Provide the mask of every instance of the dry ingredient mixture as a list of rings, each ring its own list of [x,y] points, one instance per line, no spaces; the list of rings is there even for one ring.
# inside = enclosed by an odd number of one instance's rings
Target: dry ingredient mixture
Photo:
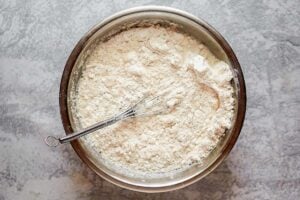
[[[98,43],[88,57],[78,84],[78,92],[75,105],[76,115],[82,127],[86,127],[116,114],[141,98],[145,93],[158,94],[163,94],[164,103],[172,109],[166,114],[140,118],[136,118],[121,122],[86,136],[83,140],[102,156],[101,158],[111,164],[127,171],[141,173],[163,173],[186,168],[195,163],[200,164],[216,146],[225,131],[231,127],[234,110],[233,88],[230,82],[233,76],[229,66],[224,62],[219,60],[202,44],[192,37],[170,28],[157,26],[133,28],[122,32],[114,36],[107,41]]]

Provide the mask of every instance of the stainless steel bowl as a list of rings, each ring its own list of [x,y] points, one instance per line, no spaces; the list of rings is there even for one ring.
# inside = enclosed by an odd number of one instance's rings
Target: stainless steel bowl
[[[101,38],[107,37],[108,35],[116,33],[126,26],[133,24],[142,20],[159,21],[168,21],[179,25],[183,31],[193,36],[203,43],[220,59],[226,62],[231,66],[234,76],[233,85],[235,89],[236,103],[235,116],[232,129],[228,131],[210,155],[205,161],[203,165],[196,165],[189,168],[172,176],[164,176],[148,178],[142,177],[133,177],[119,173],[118,171],[110,168],[98,159],[88,146],[80,139],[71,143],[78,156],[96,173],[103,178],[121,187],[142,192],[163,192],[173,190],[187,186],[199,180],[208,174],[216,168],[228,154],[234,145],[240,133],[244,119],[246,107],[246,93],[243,75],[238,61],[232,49],[223,37],[212,27],[202,20],[183,11],[167,7],[153,6],[143,6],[129,9],[118,13],[102,21],[85,34],[75,47],[70,56],[66,64],[62,77],[60,89],[60,98],[59,96],[61,115],[63,124],[66,134],[70,134],[75,130],[80,129],[80,125],[77,124],[75,116],[72,110],[72,94],[73,96],[86,57],[89,53],[91,45]]]

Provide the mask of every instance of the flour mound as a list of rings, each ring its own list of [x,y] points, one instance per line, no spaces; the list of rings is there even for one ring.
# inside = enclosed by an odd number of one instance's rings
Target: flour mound
[[[233,87],[230,82],[233,76],[229,66],[224,62],[219,60],[209,51],[207,47],[188,35],[166,28],[158,26],[131,28],[114,36],[107,41],[98,43],[87,59],[79,83],[75,106],[76,114],[82,127],[86,127],[116,114],[132,103],[136,102],[147,92],[154,94],[163,93],[164,102],[173,109],[166,114],[141,118],[136,118],[121,122],[83,137],[83,142],[93,148],[105,162],[124,170],[124,173],[163,173],[185,168],[195,163],[200,164],[210,153],[214,149],[226,130],[231,128],[234,109]]]

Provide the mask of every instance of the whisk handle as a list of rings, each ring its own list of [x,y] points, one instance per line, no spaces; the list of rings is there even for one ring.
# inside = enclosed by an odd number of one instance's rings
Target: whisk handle
[[[112,117],[112,118],[99,122],[91,126],[79,131],[68,135],[63,137],[59,138],[59,142],[61,143],[65,143],[70,142],[78,138],[95,131],[111,125],[119,121],[121,119],[118,117]]]
[[[115,116],[106,120],[104,120],[86,128],[77,132],[75,132],[66,136],[59,138],[57,138],[53,136],[49,136],[45,138],[45,143],[49,146],[55,147],[56,146],[60,143],[61,144],[70,142],[85,135],[95,131],[111,125],[123,119],[124,118],[120,115],[116,116]]]

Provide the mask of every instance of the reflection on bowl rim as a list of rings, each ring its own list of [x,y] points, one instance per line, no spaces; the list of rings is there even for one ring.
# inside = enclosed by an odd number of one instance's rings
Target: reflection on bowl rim
[[[233,51],[225,39],[212,27],[202,20],[192,15],[180,10],[162,6],[143,6],[132,8],[122,11],[107,18],[89,30],[76,45],[68,59],[62,76],[59,97],[60,109],[62,121],[66,134],[69,134],[73,132],[68,113],[68,86],[72,70],[78,57],[89,39],[99,30],[105,25],[117,19],[127,15],[144,12],[157,12],[168,13],[178,15],[194,22],[206,30],[217,42],[223,49],[231,63],[231,65],[237,75],[238,84],[237,109],[237,116],[230,138],[223,149],[222,154],[209,166],[199,174],[189,179],[173,185],[169,185],[154,187],[148,187],[131,184],[128,182],[119,180],[100,170],[88,157],[78,141],[73,141],[71,144],[73,148],[81,159],[95,172],[104,179],[121,187],[136,191],[147,192],[165,192],[185,187],[199,180],[210,173],[212,171],[225,159],[233,147],[238,137],[242,127],[245,115],[246,107],[246,90],[242,71],[238,61]]]

